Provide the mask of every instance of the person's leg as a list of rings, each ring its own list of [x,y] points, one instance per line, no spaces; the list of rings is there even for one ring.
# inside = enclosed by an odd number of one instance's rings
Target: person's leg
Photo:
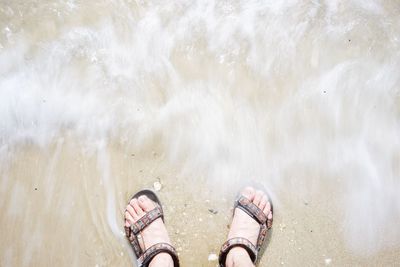
[[[141,234],[143,241],[141,245],[142,250],[145,250],[155,244],[160,243],[166,243],[171,244],[167,231],[163,222],[161,218],[159,218],[153,222],[142,231]],[[155,203],[147,197],[143,195],[138,198],[139,199],[133,198],[127,206],[125,214],[125,226],[128,227],[132,224],[139,220],[144,214],[150,211],[156,207]],[[160,253],[153,258],[149,265],[151,267],[172,267],[174,266],[172,258],[169,254],[165,253]]]
[[[236,247],[231,249],[227,256],[226,261],[226,266],[229,267],[234,267],[232,266],[239,267],[253,267],[254,265],[250,258],[250,257],[247,251],[243,248],[239,247]]]
[[[246,213],[240,209],[236,207],[234,214],[232,222],[228,236],[228,240],[235,237],[242,237],[248,239],[251,243],[255,245],[257,241],[258,236],[260,229],[260,225],[252,218]],[[272,219],[271,205],[266,194],[261,191],[257,191],[251,187],[246,187],[240,193],[247,198],[260,209],[264,212],[268,219]],[[233,247],[229,252],[226,259],[225,263],[227,267],[250,267],[254,266],[247,251],[243,248],[239,247]]]

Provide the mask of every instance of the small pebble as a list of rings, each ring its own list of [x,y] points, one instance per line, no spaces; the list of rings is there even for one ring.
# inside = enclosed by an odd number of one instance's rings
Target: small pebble
[[[157,181],[153,183],[154,190],[156,191],[160,191],[162,187],[162,184],[158,181]]]
[[[327,265],[331,264],[332,260],[333,259],[328,258],[326,259],[325,260],[325,265]]]
[[[217,261],[218,260],[218,256],[214,253],[210,253],[212,254],[209,254],[208,259],[208,261]]]
[[[217,214],[218,212],[218,211],[213,209],[209,209],[207,210],[213,214]]]

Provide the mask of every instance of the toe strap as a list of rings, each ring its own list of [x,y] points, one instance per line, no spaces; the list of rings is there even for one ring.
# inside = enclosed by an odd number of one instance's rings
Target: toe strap
[[[239,208],[245,212],[260,224],[265,224],[267,221],[267,217],[263,211],[254,204],[253,205],[252,201],[242,195],[236,200],[235,204],[235,208]]]
[[[155,208],[148,212],[144,215],[138,220],[130,226],[131,230],[135,236],[136,235],[138,234],[142,231],[149,225],[154,221],[159,218],[162,218],[163,216],[163,212],[160,206],[156,206]]]
[[[157,255],[161,253],[167,253],[171,256],[174,263],[174,267],[179,267],[179,261],[177,253],[174,247],[167,243],[158,243],[148,248],[138,260],[139,266],[144,267],[148,267],[153,258]]]
[[[222,245],[221,250],[219,256],[219,263],[220,267],[224,267],[225,265],[227,255],[232,248],[237,247],[241,247],[245,249],[248,253],[253,263],[255,263],[255,262],[257,258],[257,250],[256,248],[248,239],[240,237],[236,237],[228,240]]]

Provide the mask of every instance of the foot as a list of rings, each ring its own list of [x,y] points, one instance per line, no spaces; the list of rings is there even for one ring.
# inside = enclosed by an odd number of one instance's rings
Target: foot
[[[139,240],[140,245],[142,250],[144,251],[153,245],[160,243],[166,243],[171,244],[169,236],[166,228],[161,218],[159,218],[154,221],[141,232],[141,240]],[[155,203],[145,195],[141,195],[138,199],[133,198],[127,206],[125,214],[125,226],[128,227],[132,224],[136,222],[144,215],[156,207],[156,203]],[[149,266],[157,267],[155,266],[173,266],[173,262],[172,258],[169,254],[165,253],[161,253],[154,257]]]
[[[236,207],[228,236],[228,240],[235,237],[240,237],[248,239],[253,245],[256,245],[260,229],[259,223],[257,222],[241,209],[237,208]],[[246,187],[241,191],[241,195],[242,195],[249,199],[254,204],[263,211],[269,220],[272,219],[271,205],[268,200],[268,196],[262,191],[258,190],[257,191],[251,187]],[[249,255],[245,249],[240,247],[235,247],[230,250],[227,256],[226,262],[226,266],[253,266]]]

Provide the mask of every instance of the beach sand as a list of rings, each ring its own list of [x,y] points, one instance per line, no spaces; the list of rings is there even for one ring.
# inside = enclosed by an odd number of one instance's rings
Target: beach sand
[[[161,182],[162,188],[158,193],[164,206],[167,227],[173,242],[179,253],[182,266],[217,266],[217,262],[208,260],[209,254],[217,254],[222,243],[226,237],[231,216],[233,200],[240,186],[234,183],[226,185],[222,188],[211,184],[199,176],[183,177],[179,175],[179,167],[168,164],[164,158],[164,152],[156,146],[151,146],[139,151],[129,151],[118,145],[106,146],[105,159],[99,159],[95,153],[85,152],[74,142],[62,141],[48,149],[39,149],[29,145],[18,148],[8,170],[3,173],[1,192],[2,196],[0,224],[3,229],[1,247],[1,266],[130,266],[135,265],[131,249],[124,236],[123,227],[123,214],[126,203],[132,194],[143,188],[154,188],[154,182]],[[372,256],[356,255],[346,247],[341,221],[341,207],[335,204],[335,198],[340,190],[340,183],[320,184],[317,190],[307,196],[292,193],[297,184],[290,182],[274,192],[275,213],[273,229],[270,233],[267,248],[258,266],[396,266],[399,261],[399,248],[384,250]],[[298,172],[288,175],[307,176],[307,173]],[[256,180],[242,178],[250,183]]]

